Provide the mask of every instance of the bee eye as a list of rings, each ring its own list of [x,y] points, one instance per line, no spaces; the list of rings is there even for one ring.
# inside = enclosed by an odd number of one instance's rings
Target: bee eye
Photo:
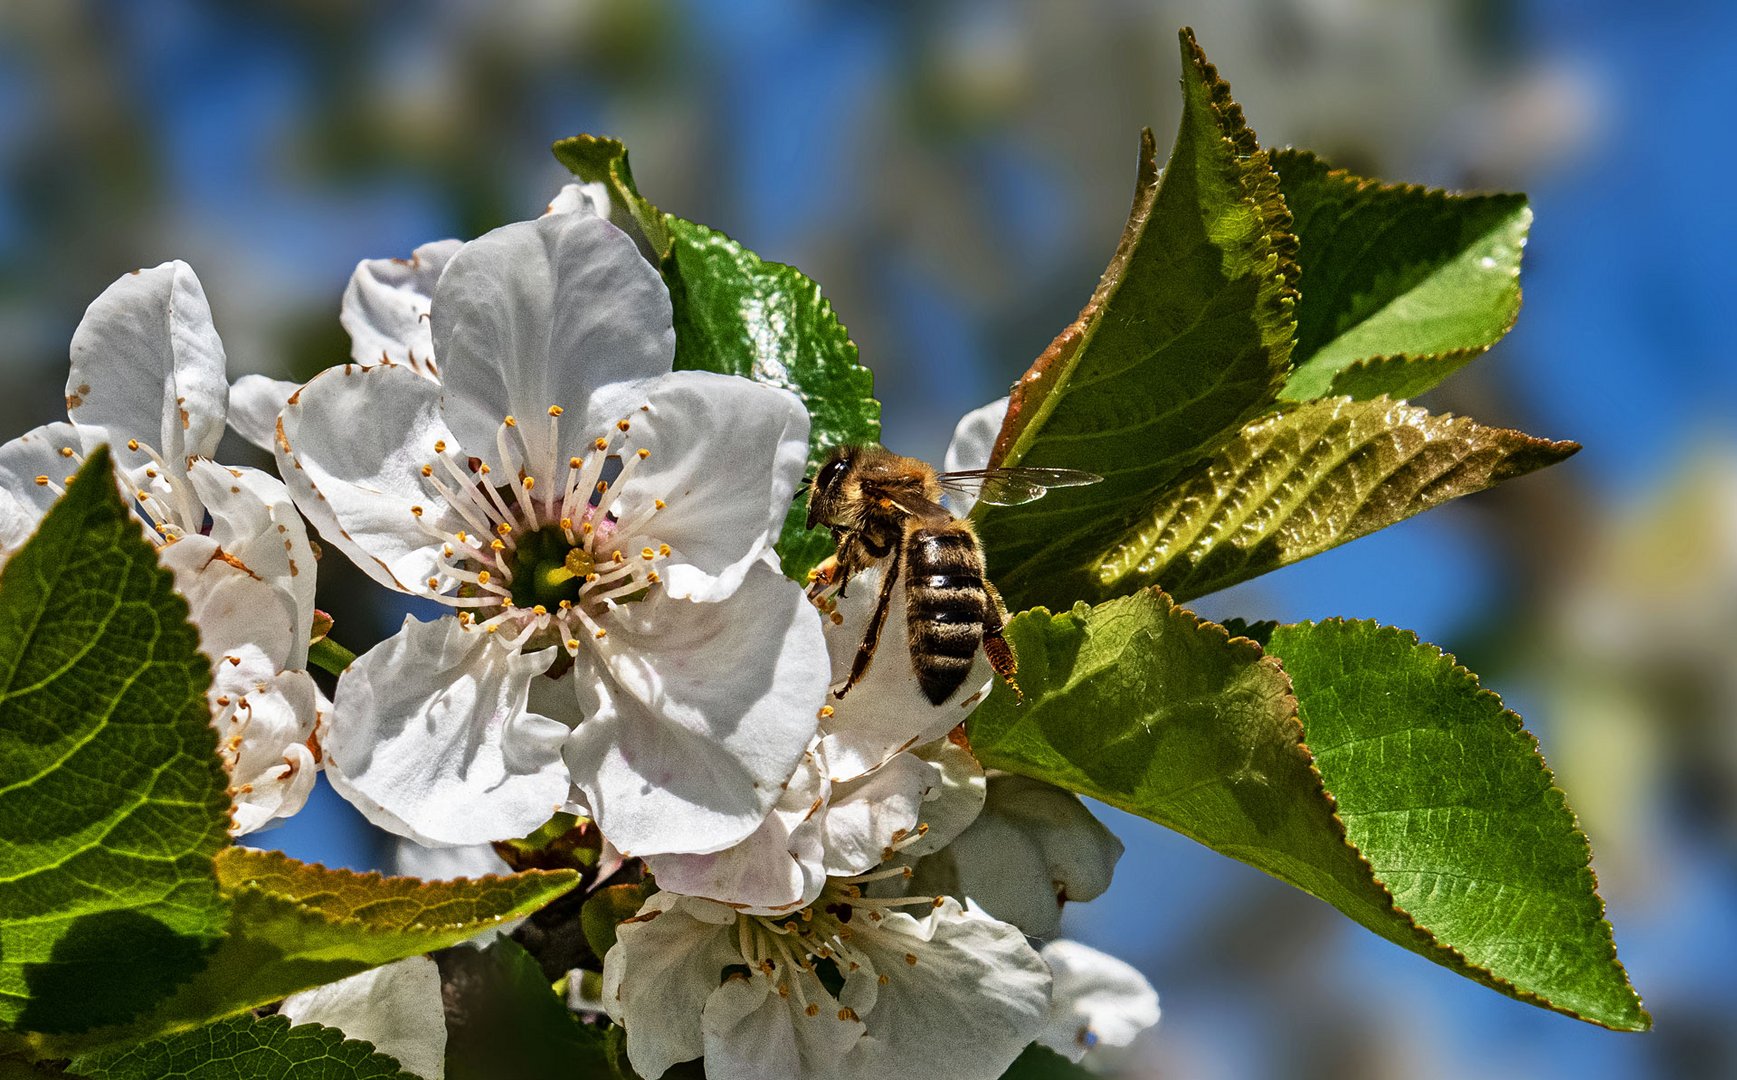
[[[820,471],[815,480],[815,488],[819,490],[827,490],[836,483],[839,478],[847,469],[847,462],[843,459],[836,459],[826,463]]]

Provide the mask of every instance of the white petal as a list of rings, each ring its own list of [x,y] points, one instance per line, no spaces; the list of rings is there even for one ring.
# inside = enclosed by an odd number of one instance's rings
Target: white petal
[[[603,834],[622,852],[639,857],[669,852],[707,853],[741,842],[765,820],[815,732],[816,716],[826,694],[824,645],[817,614],[797,585],[758,562],[732,597],[714,604],[698,604],[661,595],[619,608],[606,622],[608,640],[597,643],[606,668],[598,677],[577,679],[585,719],[569,741],[564,755]],[[596,663],[585,650],[579,663]]]
[[[1160,1017],[1159,997],[1149,982],[1137,969],[1117,958],[1069,939],[1047,943],[1040,951],[1053,976],[1052,998],[1049,1014],[1037,1041],[1078,1063],[1090,1050],[1095,1063],[1112,1064],[1116,1055],[1104,1051],[1128,1047],[1141,1032],[1155,1025]]]
[[[67,478],[76,472],[77,463],[60,453],[65,448],[78,449],[80,445],[76,429],[68,423],[58,422],[36,428],[0,446],[0,559],[17,550],[35,531],[43,516],[58,497],[54,488],[36,482],[37,477],[46,475],[55,486],[63,487]]]
[[[815,1016],[808,1016],[795,996],[780,997],[772,977],[754,971],[748,975],[732,975],[708,998],[702,1018],[705,1040],[705,1068],[707,1080],[762,1080],[773,1077],[813,1080],[837,1075],[836,1068],[865,1031],[862,1021],[839,1017],[836,1003],[827,1001]]]
[[[511,868],[496,852],[491,843],[456,847],[428,847],[408,838],[398,836],[391,854],[393,873],[430,880],[448,880],[462,878],[472,878],[512,873]]]
[[[969,412],[959,420],[944,457],[943,469],[949,472],[984,469],[988,466],[994,445],[1004,421],[1010,398],[1004,397]],[[976,501],[974,497],[950,492],[943,497],[950,509],[959,516],[968,516]]]
[[[901,850],[908,855],[921,855],[936,851],[951,843],[979,816],[985,802],[987,784],[984,769],[963,742],[950,736],[916,748],[910,753],[930,763],[940,775],[940,782],[931,788],[920,811],[921,822],[929,827],[923,837]]]
[[[863,1015],[869,1034],[850,1056],[848,1076],[919,1075],[945,1080],[996,1080],[1035,1037],[1046,1015],[1051,984],[1048,968],[1017,929],[947,901],[920,920],[899,912],[887,915],[872,933],[860,933],[851,943],[870,958],[873,965],[846,977],[846,984],[886,976],[871,1011]]]
[[[579,212],[607,219],[611,218],[611,201],[606,183],[600,182],[588,183],[571,183],[564,185],[545,209],[545,215],[552,215]]]
[[[982,469],[988,466],[995,441],[1003,424],[1009,403],[1009,398],[1004,397],[966,413],[957,424],[951,440],[945,452],[943,469],[950,472]]]
[[[287,666],[286,661],[296,650],[295,612],[288,598],[225,554],[213,538],[195,535],[183,538],[161,549],[160,562],[175,574],[175,587],[189,603],[191,620],[199,630],[201,649],[213,663],[215,691],[245,693],[257,682],[271,678]],[[303,633],[301,647],[307,647]]]
[[[334,788],[380,827],[431,846],[466,845],[525,836],[548,820],[565,798],[568,782],[559,755],[567,727],[526,709],[530,681],[552,663],[554,649],[528,654],[506,650],[491,635],[461,627],[454,617],[423,623],[407,617],[403,629],[356,660],[340,678],[330,730],[324,744],[326,769]]]
[[[661,378],[648,394],[649,410],[632,416],[633,445],[650,452],[622,485],[616,516],[627,524],[650,512],[644,531],[675,550],[661,570],[669,595],[707,601],[730,595],[752,564],[775,543],[805,469],[809,427],[807,410],[792,393],[736,377],[684,370]],[[653,511],[654,500],[662,500],[666,507]]]
[[[398,1061],[408,1072],[427,1080],[443,1080],[446,1033],[440,976],[434,960],[418,955],[287,997],[278,1011],[294,1024],[319,1024],[341,1030],[346,1037],[367,1042]]]
[[[922,861],[913,889],[931,888],[952,878],[961,894],[977,902],[995,917],[1012,922],[1033,937],[1048,937],[1059,930],[1062,902],[1091,900],[1105,891],[1124,846],[1071,792],[1021,776],[998,774],[990,776],[986,803],[980,816],[943,852]]]
[[[344,366],[323,371],[291,398],[280,419],[281,440],[277,448],[279,469],[299,508],[327,542],[339,548],[376,581],[404,592],[426,593],[423,583],[439,561],[439,544],[418,521],[412,508],[422,506],[428,524],[452,531],[465,525],[421,476],[422,466],[436,461],[435,443],[444,440],[453,454],[459,447],[440,415],[440,387],[402,366]]]
[[[221,466],[206,459],[197,459],[189,466],[189,479],[212,519],[209,535],[227,554],[241,561],[253,574],[282,594],[292,613],[293,646],[282,666],[292,669],[304,668],[314,609],[316,564],[303,522],[283,482],[257,469]]]
[[[663,891],[651,897],[634,917],[618,925],[616,942],[604,959],[603,999],[611,1017],[625,1028],[628,1055],[635,1071],[648,1080],[657,1080],[674,1064],[701,1057],[705,1049],[700,1020],[707,1000],[718,987],[724,968],[743,961],[734,947],[736,914],[722,905]]]
[[[643,403],[644,383],[670,371],[675,353],[670,301],[662,279],[623,232],[598,217],[562,214],[501,227],[461,247],[436,286],[432,312],[433,339],[447,393],[447,422],[469,448],[497,468],[496,434],[507,414],[526,419],[519,430],[529,447],[533,468],[580,453],[605,425]],[[560,427],[560,445],[550,447],[546,413],[551,405],[569,410]]]
[[[225,428],[228,390],[224,354],[202,286],[187,263],[175,261],[122,276],[93,301],[74,333],[71,345],[71,370],[66,388],[69,419],[81,429],[87,447],[110,442],[117,462],[132,472],[150,462],[142,452],[128,452],[125,443],[134,438],[157,449],[174,478],[190,456],[211,456]]]
[[[351,337],[351,356],[357,364],[397,363],[406,365],[429,377],[438,377],[430,325],[431,302],[440,274],[462,245],[459,240],[444,240],[418,246],[410,259],[373,259],[357,264],[341,300],[340,322]]]
[[[776,913],[806,906],[817,897],[825,882],[821,828],[828,785],[812,755],[805,755],[776,805],[757,830],[736,845],[714,854],[670,854],[649,856],[646,861],[660,888],[688,895],[701,896],[757,913]]]
[[[825,752],[834,782],[841,782],[871,771],[900,751],[939,739],[965,720],[989,688],[992,671],[980,649],[974,666],[955,693],[940,705],[932,705],[918,683],[910,659],[904,583],[900,582],[895,590],[873,660],[866,675],[843,699],[832,701],[835,713],[822,724]],[[825,628],[835,686],[844,684],[867,626],[880,587],[882,570],[875,568],[851,580],[836,612],[843,622],[826,621]]]
[[[234,803],[232,833],[239,836],[295,814],[304,806],[320,769],[308,744],[315,731],[317,715],[317,687],[306,671],[285,671],[243,694],[246,703],[227,726],[218,728],[229,767]]]
[[[237,379],[230,388],[228,423],[246,441],[268,453],[276,450],[278,418],[288,400],[302,384],[293,381],[276,379],[258,374],[248,374]]]
[[[863,777],[834,786],[825,817],[826,872],[833,876],[847,876],[868,871],[883,862],[888,845],[917,827],[920,809],[927,794],[941,783],[938,769],[910,753],[896,755],[881,767]]]

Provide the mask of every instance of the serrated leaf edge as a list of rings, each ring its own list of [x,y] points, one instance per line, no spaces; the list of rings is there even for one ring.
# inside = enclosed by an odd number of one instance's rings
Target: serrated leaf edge
[[[1251,262],[1269,256],[1276,264],[1259,289],[1254,309],[1275,308],[1276,324],[1285,330],[1281,341],[1267,343],[1272,371],[1268,397],[1275,397],[1289,373],[1288,357],[1295,340],[1295,311],[1300,273],[1297,238],[1290,232],[1291,217],[1280,192],[1278,175],[1223,78],[1207,58],[1190,27],[1179,31],[1186,80],[1191,70],[1207,90],[1207,107],[1216,117],[1219,137],[1230,147],[1239,167],[1236,171],[1244,202],[1264,223],[1263,235],[1249,250]],[[1152,128],[1148,127],[1142,129],[1135,195],[1117,247],[1090,298],[1073,321],[1063,329],[1010,390],[1008,408],[990,455],[990,466],[1017,464],[1020,437],[1054,407],[1044,407],[1093,332],[1095,317],[1119,288],[1120,274],[1143,235],[1162,185]],[[1179,135],[1185,129],[1187,105],[1185,89]],[[1223,438],[1232,438],[1239,426],[1229,426]],[[1035,404],[1036,414],[1027,419],[1025,413]],[[1210,446],[1203,448],[1203,457],[1213,452]]]
[[[1505,706],[1497,692],[1482,686],[1477,676],[1441,647],[1423,640],[1412,630],[1381,624],[1378,620],[1332,618],[1287,624],[1297,626],[1347,626],[1396,631],[1408,639],[1414,647],[1424,647],[1452,665],[1451,674],[1473,687],[1475,697],[1487,696],[1494,700],[1513,729],[1524,735],[1533,757],[1549,782],[1549,794],[1573,820],[1572,833],[1587,855],[1584,867],[1589,876],[1610,958],[1634,999],[1643,1026],[1634,1029],[1622,1028],[1559,1006],[1535,992],[1526,990],[1470,961],[1459,949],[1441,940],[1398,903],[1361,850],[1351,841],[1338,809],[1338,803],[1322,777],[1307,743],[1299,708],[1291,712],[1308,766],[1331,810],[1331,816],[1345,846],[1353,851],[1373,882],[1387,898],[1391,910],[1418,932],[1420,939],[1454,961],[1448,967],[1515,999],[1613,1031],[1642,1031],[1650,1029],[1652,1021],[1616,952],[1614,929],[1606,917],[1607,907],[1597,888],[1597,876],[1591,865],[1592,849],[1566,796],[1545,760],[1536,737],[1524,726],[1523,718]],[[1282,659],[1267,653],[1267,659],[1273,659],[1282,671]]]

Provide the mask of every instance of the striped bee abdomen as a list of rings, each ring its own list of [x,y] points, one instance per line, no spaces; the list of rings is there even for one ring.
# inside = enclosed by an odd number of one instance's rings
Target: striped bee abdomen
[[[990,610],[983,578],[982,558],[975,536],[963,522],[913,528],[906,542],[906,620],[912,664],[925,695],[938,706],[960,687],[971,668],[983,637],[985,623]]]

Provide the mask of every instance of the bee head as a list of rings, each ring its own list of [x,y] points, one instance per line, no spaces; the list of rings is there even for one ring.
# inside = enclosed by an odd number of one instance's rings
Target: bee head
[[[819,524],[830,521],[831,515],[829,511],[839,492],[840,482],[849,471],[857,453],[857,447],[841,446],[833,449],[817,471],[809,487],[808,502],[807,527],[812,528]]]

